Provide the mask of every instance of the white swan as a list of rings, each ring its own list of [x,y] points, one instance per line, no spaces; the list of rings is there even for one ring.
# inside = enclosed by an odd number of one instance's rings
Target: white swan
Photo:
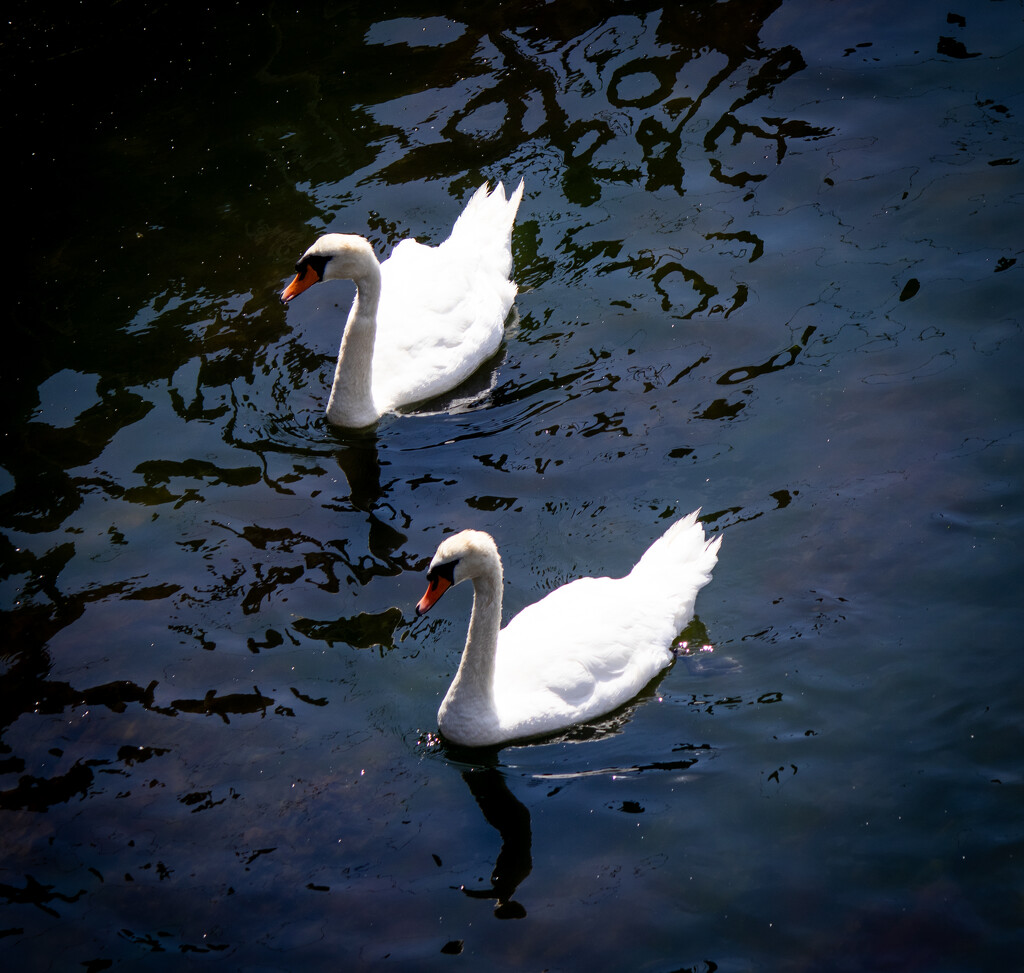
[[[343,335],[327,411],[328,422],[352,428],[368,427],[397,407],[423,401],[455,388],[498,350],[517,288],[509,279],[512,265],[511,230],[523,191],[523,182],[507,201],[501,182],[490,194],[486,182],[476,191],[455,223],[449,237],[435,248],[410,239],[402,240],[383,263],[379,264],[367,239],[356,235],[328,234],[317,240],[296,263],[296,276],[280,295],[285,304],[319,280],[354,279],[357,290]]]
[[[722,538],[706,539],[696,511],[672,525],[646,552],[625,578],[581,578],[559,588],[517,614],[501,632],[502,565],[494,540],[484,532],[467,530],[443,540],[429,566],[427,591],[416,607],[417,616],[427,612],[451,585],[469,579],[474,585],[472,616],[459,668],[437,714],[440,731],[451,742],[468,746],[483,746],[545,734],[606,714],[635,696],[673,657],[671,643],[692,616],[697,592],[709,581]]]

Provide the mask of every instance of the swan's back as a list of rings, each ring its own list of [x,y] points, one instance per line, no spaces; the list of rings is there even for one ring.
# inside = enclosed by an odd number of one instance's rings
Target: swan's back
[[[478,189],[456,221],[448,238],[435,248],[410,239],[401,241],[381,266],[381,290],[373,364],[373,398],[380,412],[433,397],[459,385],[500,348],[505,323],[518,289],[508,277],[512,267],[511,231],[523,192],[523,182],[508,200],[500,182],[490,194],[486,183]]]
[[[583,578],[563,586],[515,616],[500,633],[494,675],[495,708],[501,725],[516,728],[515,736],[541,734],[606,713],[634,697],[672,658],[671,643],[691,618],[697,593],[710,579],[722,537],[707,541],[695,512],[674,525],[652,545],[625,579]]]

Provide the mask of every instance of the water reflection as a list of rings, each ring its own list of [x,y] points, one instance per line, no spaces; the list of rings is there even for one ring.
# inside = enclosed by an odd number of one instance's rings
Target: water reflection
[[[752,167],[751,143],[771,142],[776,165],[792,143],[821,137],[826,131],[795,119],[752,115],[751,108],[804,66],[795,48],[761,43],[762,27],[779,2],[767,1],[670,10],[650,1],[637,5],[553,3],[511,11],[492,9],[418,11],[423,30],[376,23],[377,11],[353,10],[346,30],[375,58],[401,51],[408,69],[368,83],[335,69],[349,48],[335,48],[335,20],[302,40],[285,31],[267,66],[265,79],[307,79],[322,91],[316,104],[328,105],[342,75],[350,87],[344,124],[325,116],[274,145],[274,164],[304,174],[301,192],[322,216],[358,199],[339,174],[364,166],[371,182],[401,186],[444,171],[448,192],[464,195],[483,166],[511,165],[542,150],[559,156],[563,197],[587,215],[551,231],[533,219],[516,230],[517,278],[528,285],[558,277],[567,286],[624,274],[671,316],[730,315],[748,300],[746,283],[723,284],[683,245],[652,246],[623,213],[595,206],[619,186],[687,194],[696,163],[719,185],[747,187],[765,178]],[[230,265],[180,251],[178,275],[154,280],[130,266],[153,267],[158,234],[147,219],[124,269],[123,311],[78,334],[74,373],[61,341],[42,354],[47,328],[22,332],[26,361],[51,363],[54,376],[95,375],[95,399],[64,428],[37,421],[13,424],[5,466],[14,486],[0,497],[0,523],[37,536],[81,528],[68,522],[90,497],[139,508],[184,510],[261,484],[280,497],[295,497],[298,483],[321,476],[331,456],[348,482],[347,496],[325,500],[324,511],[365,513],[366,553],[350,539],[327,543],[301,530],[210,517],[203,535],[177,541],[213,579],[196,585],[194,569],[147,585],[122,581],[66,598],[55,585],[56,574],[82,560],[73,540],[33,552],[10,550],[13,573],[24,576],[23,600],[45,595],[58,607],[40,613],[67,624],[81,614],[68,601],[120,597],[175,598],[218,611],[233,602],[244,615],[256,615],[304,580],[336,594],[349,576],[361,585],[411,567],[402,551],[410,518],[396,505],[383,506],[392,484],[383,484],[378,438],[338,440],[291,406],[297,391],[322,378],[325,358],[291,333],[276,304],[254,296],[253,281],[295,244],[288,230],[264,213],[234,235],[256,250]],[[449,415],[486,407],[492,419],[455,434],[456,441],[526,429],[554,444],[527,464],[542,476],[563,463],[564,439],[635,439],[644,435],[624,409],[607,406],[546,418],[579,398],[620,394],[628,381],[654,391],[664,365],[622,368],[608,349],[555,360],[548,375],[525,372],[511,378],[500,356],[455,397],[430,405]],[[163,410],[187,424],[190,445],[174,452],[144,451],[120,466],[106,450],[121,432],[143,425],[154,444],[166,427]],[[717,227],[703,233],[702,242],[749,263],[761,259],[765,243],[751,230]],[[568,343],[574,332],[549,316],[521,324],[523,344]],[[721,384],[749,383],[794,361],[792,349],[758,365],[724,370]],[[399,209],[383,216],[371,209],[364,225],[386,244],[408,234]],[[212,626],[178,616],[167,626],[213,649]],[[250,563],[222,542],[225,534],[283,559],[276,564]],[[12,415],[30,415],[40,383],[11,385]],[[716,398],[695,415],[710,421],[735,418],[746,403]],[[253,652],[281,644],[280,629],[247,640]],[[508,510],[510,497],[469,499],[476,510]],[[675,364],[673,385],[708,361],[703,349],[692,363]],[[71,241],[58,260],[71,276],[79,244]],[[111,525],[111,544],[133,535]],[[617,447],[598,455],[620,460],[627,451]],[[425,77],[432,78],[434,95],[422,97]],[[44,643],[55,629],[48,623],[37,635]],[[643,298],[632,294],[620,302],[627,309]],[[225,211],[224,235],[238,218]],[[232,456],[212,455],[226,445]]]
[[[299,619],[291,626],[295,631],[310,639],[321,640],[332,646],[336,644],[357,648],[370,648],[381,647],[385,649],[394,647],[394,634],[403,617],[401,609],[394,607],[381,613],[361,613],[354,617],[342,617],[330,620]]]
[[[4,883],[0,883],[0,894],[9,904],[28,904],[55,918],[60,918],[60,913],[50,904],[55,902],[69,904],[76,902],[86,892],[82,888],[72,895],[57,892],[54,885],[44,885],[31,876],[25,875],[25,887],[17,887]]]
[[[28,775],[21,776],[15,788],[0,792],[0,808],[9,810],[20,809],[36,812],[42,812],[58,804],[66,803],[74,797],[85,797],[94,782],[93,766],[107,761],[76,761],[71,768],[64,773],[45,778]]]
[[[120,430],[142,420],[152,409],[152,403],[127,389],[106,387],[101,396],[101,401],[78,415],[71,425],[60,427],[37,421],[13,422],[5,434],[4,467],[14,480],[13,487],[0,497],[0,523],[13,530],[36,534],[55,530],[82,505],[83,494],[97,490],[117,490],[116,485],[102,477],[86,477],[70,474],[77,467],[86,466],[96,460]]]
[[[817,329],[813,326],[807,326],[797,342],[784,351],[774,354],[766,361],[760,364],[735,368],[729,370],[719,377],[718,384],[727,385],[747,383],[763,375],[769,374],[780,371],[795,364],[800,356],[806,349],[810,339]]]
[[[529,875],[532,869],[532,843],[530,812],[509,790],[503,773],[494,766],[468,768],[462,771],[462,776],[485,819],[500,835],[502,844],[490,877],[491,887],[486,889],[472,889],[462,886],[461,890],[469,898],[495,900],[494,915],[500,919],[524,918],[527,914],[526,909],[512,897],[519,886]]]
[[[772,0],[691,5],[561,1],[512,5],[331,5],[290,18],[253,5],[217,13],[221,43],[154,6],[100,40],[72,16],[9,50],[23,79],[21,147],[32,153],[25,281],[12,295],[1,485],[0,799],[10,860],[1,892],[11,963],[40,963],[40,943],[61,951],[50,965],[137,965],[144,951],[229,949],[240,967],[273,966],[283,937],[304,965],[329,967],[339,954],[428,967],[437,954],[436,898],[396,887],[395,875],[423,876],[416,830],[438,820],[437,789],[418,779],[395,740],[430,718],[443,667],[424,639],[401,641],[402,571],[418,572],[420,534],[463,515],[521,536],[520,562],[555,548],[537,583],[564,580],[595,536],[626,537],[637,521],[703,491],[707,523],[740,528],[718,609],[737,659],[687,660],[673,720],[613,720],[459,769],[458,798],[487,825],[469,854],[497,857],[489,879],[445,896],[469,921],[444,931],[485,964],[508,965],[508,939],[473,940],[480,908],[536,921],[499,926],[525,958],[548,955],[542,909],[577,909],[545,872],[574,864],[569,849],[533,859],[532,837],[567,834],[587,806],[615,812],[585,852],[635,864],[635,849],[614,828],[652,823],[665,806],[664,853],[691,876],[697,910],[679,909],[678,875],[622,888],[653,920],[649,940],[631,943],[620,905],[592,906],[577,963],[698,968],[690,948],[757,967],[790,955],[795,969],[835,955],[828,931],[871,939],[850,961],[912,968],[951,948],[962,967],[1015,946],[1008,841],[1016,834],[1014,716],[1008,697],[1016,544],[1019,321],[1012,203],[1019,188],[1019,68],[1007,4],[980,5],[942,25],[919,3],[889,19],[852,5],[840,19]],[[526,171],[534,197],[514,240],[523,319],[510,329],[506,354],[457,400],[382,425],[371,439],[339,438],[321,422],[337,331],[286,319],[275,298],[280,268],[332,221],[371,235],[380,249],[407,235],[437,238],[452,202],[486,179]],[[676,781],[708,753],[719,756],[707,795],[681,833]],[[955,614],[985,655],[978,667],[944,636]],[[935,933],[950,914],[950,901],[972,929],[966,944]],[[634,801],[602,787],[607,774],[631,776]],[[679,723],[706,726],[709,743],[681,744]],[[787,780],[786,803],[748,797]],[[75,192],[67,192],[67,146],[74,146]],[[233,105],[211,127],[210,103]]]
[[[216,689],[210,689],[202,699],[174,699],[171,704],[171,709],[187,713],[218,716],[226,724],[230,722],[229,715],[260,714],[261,718],[266,716],[267,708],[274,704],[274,699],[264,696],[255,685],[252,693],[234,693],[219,697]]]
[[[461,775],[487,823],[499,833],[502,843],[490,876],[490,887],[473,889],[463,885],[459,889],[469,898],[494,901],[494,916],[500,919],[524,918],[528,911],[513,896],[530,874],[533,866],[531,816],[529,810],[511,791],[506,780],[507,769],[499,766],[499,753],[505,753],[504,761],[516,761],[515,752],[521,749],[554,754],[562,744],[591,744],[621,734],[640,706],[656,697],[658,684],[668,675],[664,669],[633,701],[602,718],[573,726],[538,740],[485,751],[444,743],[444,751],[451,762],[463,764]],[[679,772],[689,770],[711,748],[706,744],[697,745],[683,744],[672,748],[677,757],[628,765],[601,765],[561,772],[556,770],[536,770],[531,775],[534,780],[552,783],[546,796],[553,797],[568,782],[594,777],[610,779],[651,772]],[[688,634],[704,630],[696,619],[687,629]],[[635,808],[627,801],[620,809],[631,814]]]
[[[381,471],[377,438],[375,434],[362,435],[346,434],[347,442],[334,453],[334,459],[346,478],[349,487],[348,500],[355,509],[367,512],[372,511],[380,501],[383,494],[380,482]]]
[[[0,694],[0,738],[24,714],[31,713],[36,716],[63,714],[80,708],[103,707],[114,713],[124,713],[130,704],[138,704],[147,709],[157,709],[154,704],[155,680],[144,688],[129,681],[116,681],[80,690],[65,682],[46,679],[50,665],[47,652],[22,652],[8,659],[8,667],[3,677],[4,692]],[[84,798],[92,789],[96,767],[109,767],[110,761],[102,758],[77,760],[65,771],[47,777],[22,773],[26,768],[26,759],[5,749],[6,758],[0,762],[0,772],[7,774],[21,773],[16,786],[0,792],[0,808],[42,812],[55,805],[68,802],[74,797]],[[134,748],[122,748],[117,755],[126,765],[140,757]],[[63,754],[59,748],[51,747],[50,757],[59,759]]]
[[[498,767],[498,750],[483,756],[478,752],[447,744],[445,750],[451,760],[464,763],[461,776],[487,823],[498,832],[502,842],[489,881],[489,887],[473,888],[462,885],[458,887],[468,898],[494,901],[494,917],[501,919],[525,918],[528,910],[513,896],[530,875],[533,867],[531,815],[529,809],[511,792],[506,779],[507,768]],[[614,765],[605,764],[561,772],[556,770],[536,770],[531,775],[534,780],[551,784],[545,796],[554,797],[567,784],[589,778],[618,779],[633,775],[670,772],[677,781],[680,773],[688,771],[704,757],[714,753],[708,743],[675,745],[671,759]],[[632,704],[610,717],[574,727],[538,742],[542,752],[554,753],[559,744],[593,742],[620,733],[634,715],[637,704]],[[632,801],[625,801],[617,808],[624,813],[641,813],[644,808]]]
[[[401,46],[415,74],[437,74],[439,59],[463,64],[463,79],[450,79],[453,96],[429,128],[395,127],[384,96],[373,113],[378,145],[395,136],[407,144],[401,158],[383,169],[382,176],[388,182],[403,182],[411,172],[439,169],[442,155],[510,158],[528,140],[539,140],[562,154],[564,195],[572,202],[589,206],[602,196],[602,184],[641,181],[649,192],[668,187],[683,194],[686,171],[681,163],[690,142],[698,144],[711,162],[710,177],[730,186],[743,185],[766,178],[745,168],[744,140],[775,144],[777,163],[785,156],[788,141],[820,135],[813,127],[795,120],[762,117],[746,120],[744,109],[805,66],[799,52],[789,45],[774,49],[761,44],[763,22],[780,6],[778,0],[756,3],[726,3],[697,7],[668,7],[650,2],[630,5],[627,17],[613,4],[556,3],[516,9],[513,24],[511,11],[485,8],[464,11],[458,28],[431,45]],[[597,90],[605,92],[610,112],[586,113],[580,100]],[[457,97],[470,82],[474,91]]]
[[[420,10],[421,37],[395,23],[352,25],[347,32],[366,37],[368,55],[386,60],[400,55],[409,72],[380,80],[372,95],[347,103],[344,124],[328,125],[332,148],[316,138],[326,119],[292,137],[281,147],[310,178],[303,188],[313,211],[328,215],[353,204],[352,184],[337,173],[371,170],[374,181],[395,187],[416,182],[423,172],[461,171],[448,188],[454,196],[469,190],[477,172],[514,167],[520,159],[557,156],[561,196],[582,214],[556,243],[559,277],[570,286],[622,270],[675,317],[734,313],[748,301],[748,282],[712,280],[707,252],[754,262],[764,254],[764,242],[753,230],[726,225],[699,228],[688,245],[645,246],[626,215],[596,206],[618,187],[641,186],[651,194],[749,188],[766,179],[765,144],[773,167],[782,163],[792,145],[826,137],[830,128],[757,110],[779,87],[807,66],[795,46],[766,44],[761,38],[765,23],[780,6],[779,0],[753,1],[668,9],[657,3],[630,4],[628,12],[609,2],[587,7],[565,2],[516,8],[515,14],[496,8],[463,9],[455,19],[436,11],[446,30],[432,30],[431,10]],[[528,285],[550,279],[555,265],[537,225],[526,218],[516,230],[516,277]],[[310,52],[282,46],[271,68],[285,78],[310,60]],[[434,77],[447,96],[442,104],[406,79]],[[377,235],[386,243],[403,234],[371,212],[368,223],[381,222]],[[324,23],[324,50],[313,53],[315,64],[334,64],[325,44],[335,25]],[[334,86],[326,73],[317,79],[331,98]]]
[[[113,713],[122,714],[134,703],[145,710],[172,717],[182,713],[217,716],[227,725],[231,716],[257,714],[264,716],[276,700],[263,695],[254,685],[252,693],[232,693],[220,696],[217,689],[210,689],[202,699],[175,698],[169,705],[158,705],[155,700],[156,679],[144,688],[130,681],[120,680],[78,690],[68,683],[45,678],[50,663],[43,652],[38,658],[43,667],[38,673],[33,665],[33,656],[24,656],[14,661],[3,677],[6,690],[0,697],[0,735],[26,712],[38,717],[67,714],[76,711],[87,713],[92,708],[102,707]],[[26,769],[25,758],[12,754],[0,762],[0,772],[7,774],[21,773],[16,787],[0,791],[0,808],[41,812],[76,797],[83,798],[93,790],[96,768],[103,768],[102,773],[123,774],[106,758],[77,759],[66,771],[45,776],[22,773]],[[117,760],[126,768],[169,752],[168,748],[124,745],[117,749]],[[49,749],[50,756],[59,760],[64,754],[59,747]]]

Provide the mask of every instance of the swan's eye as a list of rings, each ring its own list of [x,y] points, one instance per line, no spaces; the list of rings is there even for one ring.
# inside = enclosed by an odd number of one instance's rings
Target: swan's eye
[[[328,257],[321,255],[303,256],[295,265],[295,272],[300,278],[304,277],[310,267],[316,274],[318,280],[323,280],[326,264],[328,261]]]
[[[450,584],[454,584],[454,570],[460,559],[456,559],[433,567],[427,574],[427,580],[430,585],[434,586],[439,578],[442,578]]]

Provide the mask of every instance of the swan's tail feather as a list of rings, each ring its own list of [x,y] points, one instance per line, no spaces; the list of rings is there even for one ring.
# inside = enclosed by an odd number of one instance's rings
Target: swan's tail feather
[[[495,270],[507,276],[512,267],[511,246],[511,232],[524,190],[524,182],[522,179],[517,189],[507,199],[502,182],[498,182],[491,192],[486,181],[477,189],[456,221],[448,238],[442,246],[447,246],[473,254],[476,260],[483,260],[493,265]]]
[[[698,519],[699,509],[676,522],[650,546],[634,567],[629,577],[642,585],[664,592],[664,596],[678,605],[677,615],[682,619],[688,619],[698,592],[710,581],[712,572],[717,562],[722,535],[708,539]]]

